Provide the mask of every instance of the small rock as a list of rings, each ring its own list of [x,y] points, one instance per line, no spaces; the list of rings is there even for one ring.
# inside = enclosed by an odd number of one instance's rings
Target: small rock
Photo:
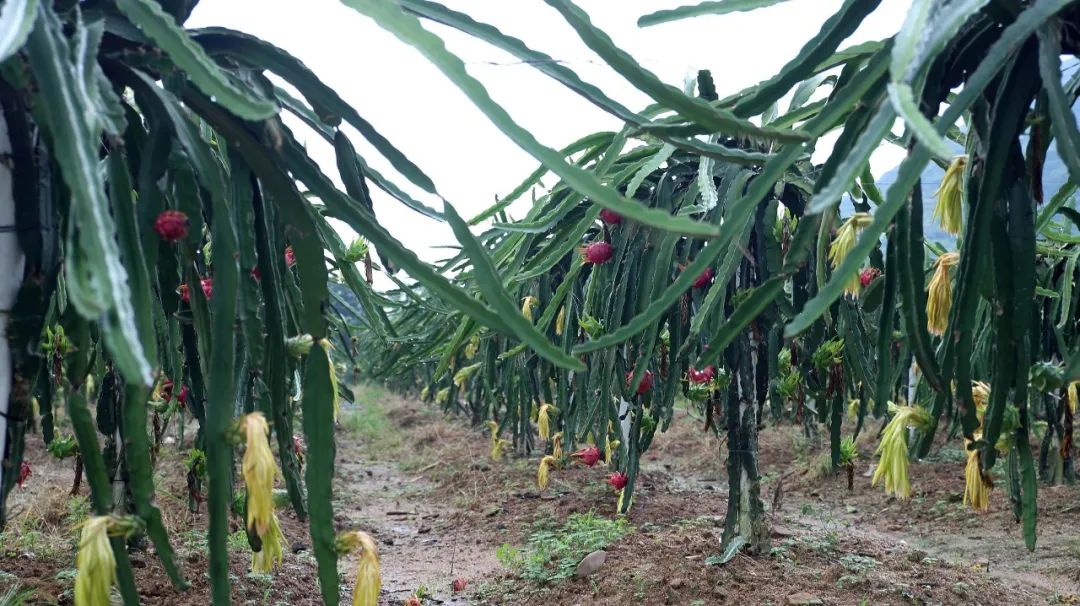
[[[787,606],[820,606],[825,603],[819,598],[811,594],[804,592],[800,592],[787,596]]]
[[[577,578],[584,578],[589,576],[596,572],[606,561],[607,552],[603,550],[598,550],[586,555],[579,564],[576,571]]]
[[[862,475],[864,477],[872,477],[874,473],[876,468],[876,464],[870,464]]]
[[[908,554],[908,560],[915,563],[921,563],[927,557],[927,553],[924,551],[915,549]]]
[[[676,577],[669,582],[669,586],[673,589],[678,589],[684,586],[686,582],[682,577]]]
[[[790,529],[782,525],[778,524],[773,524],[771,527],[771,533],[774,538],[785,538],[793,536],[794,534]]]

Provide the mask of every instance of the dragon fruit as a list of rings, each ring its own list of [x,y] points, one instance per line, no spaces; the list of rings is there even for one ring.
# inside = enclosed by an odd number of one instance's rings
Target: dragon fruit
[[[601,210],[599,217],[603,223],[609,225],[619,225],[622,221],[622,216],[611,210],[605,208]]]
[[[613,256],[613,248],[607,241],[598,241],[589,244],[581,249],[583,258],[586,263],[597,264],[603,264],[611,260]]]
[[[184,212],[173,210],[166,210],[159,214],[154,223],[154,229],[162,239],[168,242],[176,242],[186,237],[188,232],[189,222],[188,216]]]

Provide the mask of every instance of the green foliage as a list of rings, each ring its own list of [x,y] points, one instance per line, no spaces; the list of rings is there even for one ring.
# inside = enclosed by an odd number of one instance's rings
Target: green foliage
[[[893,37],[840,50],[841,45],[879,3],[847,0],[779,73],[722,100],[708,70],[682,90],[664,83],[621,49],[570,0],[548,0],[583,42],[656,104],[637,114],[519,39],[429,0],[404,0],[399,7],[363,1],[345,1],[422,51],[502,129],[543,164],[505,199],[534,192],[534,203],[518,221],[508,218],[502,201],[469,222],[500,219],[477,238],[455,219],[455,232],[466,248],[443,264],[461,288],[508,316],[508,302],[537,299],[543,343],[523,325],[508,332],[475,313],[439,308],[459,304],[422,284],[400,286],[383,308],[397,340],[361,335],[366,350],[380,352],[362,371],[401,390],[431,394],[443,408],[510,432],[522,455],[537,447],[529,420],[537,402],[552,402],[560,411],[556,424],[567,445],[620,442],[614,465],[629,479],[619,502],[623,511],[631,505],[639,460],[656,430],[668,428],[677,396],[694,402],[712,427],[728,429],[730,499],[725,544],[742,534],[758,552],[765,548],[753,434],[766,406],[774,423],[797,419],[811,436],[827,425],[832,468],[849,465],[856,451],[844,435],[858,435],[869,418],[883,419],[891,402],[905,402],[931,411],[912,454],[927,455],[942,418],[958,418],[964,437],[982,450],[980,464],[991,469],[999,451],[1017,453],[1013,499],[1024,507],[1027,542],[1033,545],[1035,525],[1035,458],[1025,451],[1038,415],[1055,418],[1044,440],[1068,441],[1054,392],[1080,376],[1078,325],[1061,321],[1075,299],[1075,241],[1049,224],[1074,221],[1068,186],[1036,214],[1048,141],[1055,140],[1068,166],[1075,163],[1076,124],[1068,107],[1077,83],[1062,80],[1063,29],[1078,19],[1065,0],[1042,0],[1009,12],[980,3],[916,3]],[[494,102],[433,33],[417,28],[417,18],[445,24],[514,55],[626,123],[622,132],[589,134],[558,153],[537,144]],[[963,150],[948,189],[964,218],[954,269],[943,274],[949,292],[927,292],[927,260],[951,251],[924,239],[922,174],[931,161],[944,164]],[[643,16],[641,26],[767,6],[770,2],[704,2]],[[876,188],[867,160],[888,139],[910,150],[887,191]],[[971,391],[972,380],[993,382],[982,441]],[[841,240],[845,254],[828,255],[849,203],[863,220]],[[949,329],[929,331],[927,308],[948,310]],[[688,381],[690,373],[711,364],[725,381]],[[829,134],[831,151],[823,164],[814,164],[809,152]],[[551,344],[588,364],[571,373]],[[580,248],[598,245],[603,253],[582,264]],[[889,133],[898,116],[907,129],[897,139]],[[548,171],[563,179],[551,186],[538,186]],[[706,243],[697,239],[708,226],[719,226]],[[855,428],[844,432],[849,401]],[[614,191],[598,195],[596,179]],[[786,113],[776,102],[790,95]]]
[[[258,411],[270,418],[287,495],[298,517],[308,519],[325,602],[339,601],[331,503],[336,363],[347,359],[365,375],[397,390],[419,392],[476,423],[491,422],[496,453],[506,441],[524,455],[547,454],[554,445],[535,439],[531,413],[543,402],[557,407],[553,427],[566,451],[601,443],[626,483],[617,500],[622,513],[634,503],[639,462],[657,431],[668,429],[677,401],[690,400],[715,431],[727,431],[729,493],[724,552],[768,550],[755,446],[759,422],[801,422],[809,436],[827,426],[832,465],[851,464],[854,436],[897,401],[929,411],[910,452],[926,456],[945,417],[976,450],[983,473],[1005,456],[1008,491],[1030,549],[1036,542],[1039,476],[1058,464],[1030,449],[1034,437],[1048,453],[1072,442],[1063,394],[1080,376],[1076,224],[1073,182],[1044,204],[1042,165],[1054,144],[1072,177],[1080,173],[1080,134],[1071,110],[1079,84],[1064,79],[1060,56],[1080,51],[1067,33],[1080,25],[1071,1],[917,3],[889,39],[840,49],[879,2],[846,0],[778,73],[724,99],[707,69],[682,89],[664,82],[618,46],[571,0],[546,0],[587,47],[655,104],[636,113],[525,42],[429,0],[342,0],[419,50],[501,130],[543,165],[506,197],[467,222],[446,202],[442,214],[417,201],[358,154],[341,124],[352,126],[410,184],[438,197],[430,179],[301,62],[264,41],[225,29],[187,30],[183,12],[146,0],[66,4],[11,0],[1,9],[0,98],[12,148],[13,191],[0,204],[13,211],[26,265],[11,316],[13,398],[3,418],[24,419],[37,407],[52,454],[80,457],[91,489],[90,509],[103,516],[113,507],[111,472],[123,463],[133,507],[175,585],[183,586],[155,500],[148,392],[167,375],[200,428],[188,469],[206,471],[213,603],[229,604],[228,525],[236,453],[226,434],[238,412]],[[558,151],[542,144],[507,113],[422,20],[435,21],[487,42],[540,70],[624,123],[620,131],[589,134]],[[585,515],[534,536],[527,551],[503,557],[537,579],[561,579],[581,549],[617,539],[626,527]],[[382,227],[374,213],[369,182],[411,210],[448,222],[462,247],[448,259],[426,264]],[[963,217],[954,251],[925,242],[922,174],[954,153],[949,214]],[[644,26],[777,4],[774,0],[728,0],[669,9],[640,18]],[[395,438],[381,412],[362,397],[341,423],[373,445]],[[886,140],[908,150],[888,190],[878,191],[866,162]],[[334,147],[334,167],[319,166],[282,119],[284,109]],[[19,470],[30,423],[3,423],[0,470]],[[115,539],[118,589],[127,605],[138,602],[124,543]],[[378,293],[354,265],[373,269],[372,251],[397,288]],[[849,204],[865,219],[829,254]],[[66,404],[75,436],[56,436],[53,411]],[[534,203],[515,221],[506,210],[531,192]],[[303,473],[293,444],[299,427],[308,447]],[[0,520],[15,477],[0,476]],[[330,218],[362,236],[346,247]],[[155,223],[166,209],[187,217],[163,229]],[[844,431],[846,403],[855,401],[854,431]],[[989,383],[984,403],[975,404],[975,381]],[[321,344],[324,337],[340,345],[335,362]],[[689,381],[710,366],[715,378]],[[892,461],[906,470],[907,448]],[[822,164],[811,154],[832,146]],[[526,318],[520,301],[537,300]],[[496,219],[478,235],[471,226]]]
[[[603,549],[635,530],[624,518],[612,520],[599,517],[591,512],[587,514],[571,514],[562,525],[546,528],[541,527],[532,533],[525,548],[519,549],[504,545],[497,550],[497,557],[502,564],[523,578],[538,583],[556,583],[572,578],[582,558],[593,551]]]
[[[31,590],[23,590],[20,584],[16,582],[11,585],[2,593],[0,593],[0,606],[22,606],[25,604],[30,604],[35,592]]]
[[[63,459],[79,455],[79,445],[75,437],[70,435],[56,436],[47,446],[48,452],[54,457],[58,459]]]
[[[825,370],[835,365],[842,363],[842,354],[844,347],[844,339],[840,337],[836,337],[821,344],[816,351],[812,354],[811,361],[814,367],[820,370]]]
[[[840,444],[840,453],[839,466],[849,466],[853,465],[858,456],[858,452],[853,438],[849,436],[843,439]]]

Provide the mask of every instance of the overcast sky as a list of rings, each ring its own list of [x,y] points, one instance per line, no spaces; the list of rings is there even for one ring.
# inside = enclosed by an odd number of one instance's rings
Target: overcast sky
[[[496,129],[448,80],[416,51],[336,0],[201,0],[187,26],[222,26],[245,31],[278,45],[303,61],[432,178],[440,192],[466,217],[473,216],[519,184],[539,164]],[[712,70],[720,95],[736,92],[777,72],[842,4],[842,0],[793,0],[748,13],[701,17],[642,29],[635,22],[642,14],[687,3],[683,0],[578,0],[578,4],[625,50],[665,81],[680,87],[686,76],[704,68]],[[514,118],[550,147],[559,148],[593,131],[619,129],[617,120],[515,58],[455,31],[426,22],[424,26],[439,34]],[[632,109],[643,108],[649,101],[594,56],[556,11],[540,0],[442,0],[444,4],[493,25],[560,60],[583,77]],[[375,199],[379,220],[402,242],[430,261],[446,254],[434,247],[455,242],[449,229],[382,196]],[[909,1],[884,0],[880,7],[842,47],[889,36],[899,28]],[[300,134],[327,173],[336,178],[332,153],[317,136]],[[369,163],[403,185],[407,183],[356,136],[354,140]],[[900,154],[890,149],[875,156],[873,167],[877,176],[895,164]],[[415,194],[439,209],[440,203]]]

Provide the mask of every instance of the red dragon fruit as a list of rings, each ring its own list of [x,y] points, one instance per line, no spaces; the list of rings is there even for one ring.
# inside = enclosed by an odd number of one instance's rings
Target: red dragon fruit
[[[206,278],[202,278],[200,282],[203,293],[206,299],[209,300],[212,298],[213,290],[213,278],[209,277],[204,277]]]
[[[259,267],[255,266],[250,270],[249,275],[253,280],[260,281],[261,279],[261,271]]]
[[[866,287],[881,274],[881,270],[871,267],[865,269],[861,272],[859,277],[861,286]]]
[[[699,289],[707,287],[712,283],[715,273],[713,268],[709,267],[700,275],[696,278],[692,284],[693,288]]]
[[[715,368],[712,364],[700,370],[698,370],[692,367],[688,370],[688,377],[691,383],[702,384],[711,382],[715,377]]]
[[[628,482],[628,477],[623,472],[612,472],[606,480],[615,490],[620,491],[624,489]]]
[[[189,222],[188,216],[184,212],[173,210],[167,210],[160,213],[156,219],[154,225],[154,229],[162,239],[168,242],[176,242],[186,237],[188,232]]]
[[[459,593],[465,590],[468,584],[466,579],[462,578],[456,578],[452,583],[452,591],[455,593]]]
[[[571,454],[571,457],[578,458],[584,464],[590,467],[594,466],[601,458],[600,450],[595,446],[590,446],[581,449]]]
[[[24,483],[29,479],[32,474],[31,467],[27,461],[22,461],[20,467],[20,471],[17,480],[17,484],[20,489],[24,487]]]
[[[646,370],[637,387],[636,392],[639,395],[643,395],[651,389],[653,382],[653,372]],[[634,371],[629,371],[626,375],[626,382],[628,386],[633,377]]]
[[[611,210],[605,208],[601,210],[599,217],[603,223],[609,225],[619,225],[622,221],[622,216]]]
[[[598,241],[589,244],[581,249],[583,258],[586,263],[597,264],[602,264],[611,260],[613,256],[613,248],[607,241]]]
[[[286,263],[288,267],[292,267],[296,264],[296,259],[294,251],[292,246],[287,246],[284,252],[284,256]]]

